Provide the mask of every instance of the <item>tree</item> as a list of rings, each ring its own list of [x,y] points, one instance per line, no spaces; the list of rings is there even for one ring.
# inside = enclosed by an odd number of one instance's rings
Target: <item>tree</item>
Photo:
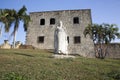
[[[0,9],[0,23],[1,21],[4,25],[5,23],[5,28],[4,26],[5,32],[9,32],[9,30],[11,26],[14,19],[12,16],[13,16],[13,14],[14,10],[6,9]]]
[[[2,25],[0,28],[0,38],[2,34]]]
[[[13,48],[15,48],[16,34],[19,27],[20,22],[22,21],[24,23],[23,26],[25,31],[27,31],[28,24],[30,20],[30,16],[29,15],[28,16],[26,12],[27,10],[25,6],[24,6],[19,10],[17,11],[13,9],[5,9],[0,11],[0,16],[1,14],[0,19],[0,21],[4,23],[5,24],[5,28],[6,32],[9,32],[9,30],[12,24],[14,24],[14,29],[12,33],[11,32],[11,36],[13,36]]]
[[[99,24],[101,25],[97,24],[91,24],[93,25],[89,25],[85,28],[84,32],[85,38],[87,34],[88,36],[88,33],[93,41],[94,45],[95,49],[94,47],[95,51],[95,54],[97,58],[101,58],[101,59],[105,58],[105,57],[107,53],[108,44],[113,40],[118,37],[119,39],[120,37],[120,32],[119,34],[118,29],[115,24],[110,24],[112,25],[106,24]]]
[[[27,31],[28,24],[30,20],[30,16],[29,15],[28,16],[26,12],[27,10],[25,6],[23,6],[19,11],[15,11],[13,16],[14,18],[14,22],[13,20],[14,25],[14,29],[11,35],[13,35],[13,48],[15,48],[16,34],[19,27],[20,22],[21,20],[24,24],[23,25],[25,31]]]
[[[14,10],[6,9],[0,9],[0,24],[4,24],[4,28],[5,32],[7,32],[8,33],[12,24],[12,23],[14,19],[12,16],[13,16],[13,14]],[[2,29],[2,28],[1,27],[1,29]]]

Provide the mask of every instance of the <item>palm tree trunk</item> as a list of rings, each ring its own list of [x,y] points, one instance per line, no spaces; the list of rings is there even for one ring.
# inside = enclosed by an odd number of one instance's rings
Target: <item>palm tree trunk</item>
[[[15,48],[16,36],[17,31],[15,31],[13,38],[13,47],[15,50]]]
[[[107,49],[108,51],[108,44],[104,44],[103,48],[104,46],[103,50],[104,50],[103,54],[104,59],[108,53]]]
[[[0,28],[0,38],[2,35],[2,25]]]

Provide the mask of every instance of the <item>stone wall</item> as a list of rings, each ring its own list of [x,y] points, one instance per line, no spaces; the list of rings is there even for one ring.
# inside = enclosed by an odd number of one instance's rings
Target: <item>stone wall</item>
[[[112,58],[120,58],[120,43],[111,43],[108,48],[108,52],[107,57]]]
[[[62,21],[65,28],[66,28],[66,32],[69,38],[69,43],[68,47],[69,51],[69,54],[78,54],[85,57],[94,57],[94,52],[92,40],[89,37],[87,38],[84,37],[83,32],[85,28],[87,25],[92,23],[91,16],[91,10],[89,9],[84,9],[82,10],[68,10],[54,11],[38,12],[31,12],[30,15],[32,21],[29,24],[28,31],[27,29],[26,41],[26,45],[31,45],[37,48],[42,49],[54,49],[54,33],[55,29],[59,22],[60,21]],[[74,43],[74,37],[75,37],[78,36],[80,37],[80,43]],[[39,37],[42,36],[44,37],[44,41],[43,43],[39,43],[38,41],[38,37]],[[55,24],[51,25],[50,23],[50,19],[53,18],[55,19]],[[73,19],[75,18],[77,17],[79,22],[77,24],[73,23]],[[40,20],[43,19],[45,20],[45,24],[44,25],[40,25]]]

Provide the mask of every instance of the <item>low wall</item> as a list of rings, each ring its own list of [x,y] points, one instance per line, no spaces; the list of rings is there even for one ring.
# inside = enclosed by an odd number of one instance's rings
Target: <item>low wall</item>
[[[109,43],[108,49],[108,53],[106,57],[111,58],[120,58],[120,43],[111,43],[110,45]]]

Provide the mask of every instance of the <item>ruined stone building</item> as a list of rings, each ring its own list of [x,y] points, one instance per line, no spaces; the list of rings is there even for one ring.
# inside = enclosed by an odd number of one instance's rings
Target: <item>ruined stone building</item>
[[[92,23],[91,14],[91,10],[89,9],[84,9],[80,10],[69,10],[53,11],[36,12],[31,12],[30,15],[31,21],[28,28],[26,38],[26,43],[27,45],[31,45],[39,49],[54,49],[54,33],[55,29],[59,22],[60,21],[62,21],[65,28],[66,28],[66,32],[68,36],[67,38],[69,43],[68,46],[69,54],[80,54],[82,56],[89,57],[93,57],[94,54],[93,43],[91,39],[89,37],[87,38],[84,37],[83,32],[85,28],[87,25]]]

